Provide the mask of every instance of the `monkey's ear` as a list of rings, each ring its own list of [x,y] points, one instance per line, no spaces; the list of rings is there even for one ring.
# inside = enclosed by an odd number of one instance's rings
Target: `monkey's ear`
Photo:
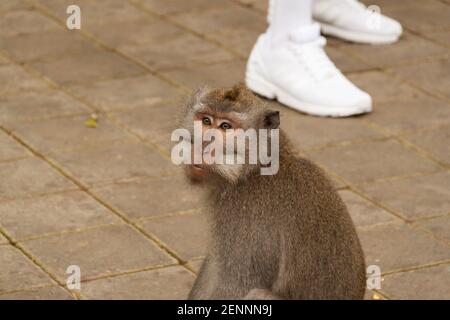
[[[279,111],[268,111],[264,113],[263,118],[263,124],[264,128],[270,129],[274,129],[278,128],[280,124],[280,120]]]
[[[193,99],[198,102],[199,101],[206,95],[209,91],[210,90],[208,86],[204,85],[196,89],[193,93]]]
[[[201,103],[205,96],[209,93],[210,89],[206,86],[202,86],[192,92],[192,93],[187,100],[187,102],[185,105],[185,110],[192,110],[193,108],[194,112],[202,107],[202,103]]]

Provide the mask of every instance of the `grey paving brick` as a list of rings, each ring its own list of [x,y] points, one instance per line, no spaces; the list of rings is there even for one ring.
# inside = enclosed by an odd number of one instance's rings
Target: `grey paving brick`
[[[194,276],[181,267],[170,267],[160,269],[136,273],[93,281],[82,284],[81,294],[88,299],[105,299],[109,300],[126,299],[137,300],[182,299],[186,299],[194,281]]]
[[[424,59],[432,56],[436,56],[446,54],[448,50],[444,47],[433,42],[414,35],[408,32],[404,32],[401,41],[393,44],[376,46],[370,45],[349,45],[345,46],[345,50],[360,57],[371,66],[376,67],[386,67],[419,62]]]
[[[406,139],[410,141],[414,144],[425,150],[440,162],[450,166],[450,149],[449,145],[450,137],[450,124],[442,127],[431,130],[423,131],[413,134],[406,136]]]
[[[257,9],[265,14],[267,13],[269,1],[251,0],[237,0],[241,3],[251,8]]]
[[[230,3],[229,5],[212,10],[204,10],[179,14],[174,16],[173,19],[179,23],[195,31],[217,39],[221,42],[228,42],[232,37],[233,33],[243,30],[248,32],[255,31],[262,34],[266,27],[266,22],[265,18],[256,12],[241,7]]]
[[[74,298],[66,291],[60,287],[52,286],[53,287],[48,287],[16,292],[2,295],[0,295],[0,300],[73,300]]]
[[[383,133],[372,128],[359,118],[350,118],[340,119],[313,117],[291,110],[284,108],[281,112],[281,128],[286,131],[295,148],[300,149],[305,149],[317,147],[321,147],[338,143],[368,139],[378,137],[383,137]]]
[[[23,0],[3,0],[0,4],[0,11],[5,11],[14,10],[25,9],[30,7],[28,3]]]
[[[91,117],[87,114],[82,116],[59,118],[28,123],[20,123],[8,125],[13,132],[30,145],[45,153],[61,150],[82,149],[83,147],[108,145],[112,141],[129,139],[130,137],[127,133],[110,122],[106,118],[98,117],[96,128],[88,127],[85,123]]]
[[[379,71],[369,71],[365,72],[351,74],[347,77],[359,87],[369,93],[373,98],[376,112],[377,103],[395,100],[411,100],[419,97],[420,93],[419,91],[404,83]]]
[[[399,20],[405,27],[418,32],[425,33],[431,31],[441,30],[450,26],[450,22],[448,18],[450,14],[450,8],[448,5],[438,1],[411,1],[405,6],[394,6],[388,11],[391,16],[392,17]]]
[[[448,46],[448,43],[450,43],[450,31],[441,31],[443,32],[429,33],[426,34],[427,38],[431,39],[437,42],[442,45],[447,46]]]
[[[0,181],[0,200],[29,196],[29,195],[47,193],[65,190],[71,190],[76,189],[75,185],[61,175],[55,170],[42,160],[35,158],[28,158],[10,162],[0,163],[0,175],[2,178]]]
[[[417,224],[434,234],[437,237],[444,240],[445,241],[450,244],[450,215],[440,217],[436,218],[417,222]]]
[[[339,190],[339,194],[345,203],[356,227],[362,227],[386,223],[392,222],[398,220],[395,216],[358,195],[352,191],[348,190]]]
[[[239,59],[235,61],[198,67],[194,67],[187,69],[173,70],[171,71],[163,72],[164,75],[186,87],[191,89],[195,89],[203,85],[207,84],[213,87],[228,87],[240,82],[244,82],[245,70],[245,63]]]
[[[2,267],[2,271],[0,274],[0,294],[16,290],[24,289],[39,286],[52,284],[51,279],[39,268],[19,250],[9,245],[0,246],[0,264]]]
[[[169,152],[176,143],[171,141],[171,134],[178,126],[178,119],[182,111],[182,103],[184,103],[180,97],[177,101],[166,102],[151,106],[141,106],[125,112],[115,113],[115,116],[119,121],[138,134],[159,145],[164,148]]]
[[[5,237],[1,234],[0,235],[0,245],[7,244],[8,242],[7,238]]]
[[[0,132],[0,145],[2,146],[0,149],[0,161],[13,159],[31,156],[31,153],[24,147],[17,142],[11,137],[5,133],[4,132]]]
[[[56,153],[51,157],[83,183],[90,185],[101,183],[108,183],[121,180],[128,180],[133,178],[149,176],[157,176],[161,174],[175,170],[176,168],[169,160],[164,158],[149,147],[141,143],[136,143],[130,142],[130,143],[92,148],[86,150],[67,153]]]
[[[86,194],[80,191],[73,191],[29,199],[23,199],[12,201],[0,202],[0,219],[2,227],[6,229],[8,233],[13,239],[17,240],[32,236],[38,236],[43,234],[67,231],[113,223],[119,223],[121,220],[111,212]],[[19,219],[22,223],[16,223]]]
[[[170,84],[159,79],[152,75],[144,75],[144,76],[122,79],[107,80],[96,82],[92,84],[84,85],[83,84],[71,86],[70,89],[74,94],[86,100],[96,108],[103,111],[128,110],[138,106],[144,109],[150,109],[150,107],[164,100],[173,99],[177,99],[181,93],[175,87]],[[134,110],[131,114],[134,114]]]
[[[327,168],[351,182],[358,183],[369,182],[389,177],[400,176],[422,173],[429,173],[437,171],[439,168],[435,163],[406,148],[399,143],[393,140],[383,140],[365,143],[335,147],[318,151],[307,152],[310,157]]]
[[[416,130],[423,128],[432,127],[449,123],[450,111],[448,104],[444,101],[421,95],[421,96],[411,101],[393,101],[375,106],[375,111],[365,117],[367,120],[385,129],[390,133],[398,134],[398,133]]]
[[[448,99],[450,96],[450,81],[447,70],[450,68],[450,58],[448,57],[427,63],[393,68],[393,71],[407,81],[412,83],[434,94],[438,94],[446,96]]]
[[[153,219],[142,223],[145,229],[156,236],[170,248],[176,252],[184,261],[204,256],[206,252],[206,244],[208,236],[207,216],[200,214],[187,214],[183,215],[179,215],[157,219]]]
[[[188,2],[183,0],[170,0],[166,1],[154,0],[143,0],[142,3],[147,8],[155,12],[168,15],[193,11],[217,8],[221,9],[228,6],[231,3],[227,0],[216,0],[212,1],[208,0],[192,0]]]
[[[0,57],[0,66],[8,64],[9,62],[7,59],[1,56]]]
[[[450,265],[446,264],[442,265],[418,270],[409,271],[385,276],[382,285],[381,291],[393,299],[410,300],[446,300],[450,299],[450,293],[448,289],[450,286]]]
[[[178,175],[174,176],[145,179],[140,181],[110,185],[91,190],[109,204],[132,219],[148,218],[196,209],[203,206],[201,199],[202,190],[195,186],[190,185],[183,176]]]
[[[44,90],[25,92],[19,94],[0,97],[0,122],[6,125],[11,124],[13,125],[19,122],[38,120],[55,117],[74,115],[86,114],[88,111],[87,107],[81,103],[63,92],[51,89],[46,89]]]
[[[1,37],[34,33],[38,33],[57,30],[61,28],[56,22],[49,18],[36,11],[28,10],[19,10],[15,11],[11,11],[4,13],[0,13],[1,17],[0,22],[0,35]]]
[[[175,21],[195,31],[204,35],[208,38],[219,42],[246,57],[247,57],[258,36],[266,30],[266,21],[265,17],[255,11],[244,8],[236,5],[231,4],[227,6],[212,10],[204,10],[196,12],[190,12],[183,14],[179,14],[173,17]]]
[[[13,65],[4,65],[0,67],[0,96],[9,93],[17,93],[23,91],[43,89],[47,88],[47,85],[43,82],[27,73],[21,68],[17,66]]]
[[[22,242],[22,245],[32,252],[46,267],[62,281],[66,281],[67,276],[66,271],[69,266],[76,265],[80,267],[82,281],[91,278],[106,275],[173,263],[173,259],[162,251],[148,239],[127,225],[120,225],[97,228],[81,232],[71,233]]]
[[[380,267],[382,273],[406,269],[437,262],[445,261],[450,258],[450,249],[444,244],[436,240],[429,235],[425,233],[412,228],[402,223],[394,223],[388,225],[378,226],[362,230],[358,230],[359,235],[366,258],[366,265],[376,265]]]
[[[383,182],[361,187],[361,190],[370,198],[377,202],[394,210],[410,220],[431,216],[441,215],[450,213],[450,203],[448,200],[450,196],[450,190],[448,187],[450,184],[450,173],[441,172],[436,174],[427,175],[405,179]]]
[[[184,31],[173,24],[149,14],[144,17],[136,20],[130,20],[118,23],[114,21],[105,20],[105,22],[98,26],[89,29],[90,33],[105,43],[112,47],[121,49],[130,46],[137,46],[149,44],[156,46],[158,46],[167,39],[176,37],[178,34]]]
[[[115,22],[117,24],[125,22],[129,20],[133,20],[145,17],[147,14],[138,9],[127,1],[117,0],[104,0],[100,1],[82,0],[77,0],[76,4],[79,6],[82,12],[82,17],[81,28],[84,29],[89,30],[97,28],[105,23]],[[39,4],[43,6],[48,10],[58,19],[65,22],[68,16],[66,10],[68,6],[74,4],[74,2],[69,0],[36,0]]]
[[[223,61],[228,61],[234,59],[233,55],[224,49],[214,43],[208,42],[188,32],[183,31],[159,41],[157,45],[152,42],[140,45],[132,45],[121,47],[122,51],[131,56],[136,58],[144,63],[152,70],[166,70],[190,67],[196,67],[198,65],[215,63]]]
[[[51,61],[41,61],[32,63],[31,66],[47,77],[59,84],[78,83],[93,81],[101,79],[123,77],[138,75],[144,73],[144,69],[132,62],[123,58],[116,54],[106,50],[85,55],[67,56]]]
[[[0,42],[0,49],[4,50],[15,60],[21,62],[31,61],[39,59],[49,60],[66,55],[73,55],[86,54],[90,52],[94,53],[100,51],[100,47],[91,43],[85,39],[78,33],[73,32],[66,29],[57,29],[59,30],[52,31],[11,36],[2,38]]]

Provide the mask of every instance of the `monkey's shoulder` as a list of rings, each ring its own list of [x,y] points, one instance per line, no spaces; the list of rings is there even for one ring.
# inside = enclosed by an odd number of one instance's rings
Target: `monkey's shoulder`
[[[309,159],[303,157],[291,156],[286,162],[284,167],[282,171],[284,177],[279,178],[284,179],[288,178],[288,179],[306,186],[310,187],[327,189],[332,188],[332,184],[330,179],[324,170],[317,165]]]
[[[332,182],[328,177],[324,170],[307,158],[299,157],[292,157],[287,163],[276,183],[277,195],[275,197],[283,201],[283,205],[292,210],[303,215],[308,213],[315,214],[318,212],[341,215],[346,213],[345,206],[335,189]]]

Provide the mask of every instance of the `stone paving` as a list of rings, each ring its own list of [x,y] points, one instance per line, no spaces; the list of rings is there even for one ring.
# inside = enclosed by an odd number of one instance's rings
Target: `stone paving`
[[[1,0],[0,9],[0,299],[185,299],[204,255],[205,225],[201,202],[169,160],[169,137],[180,102],[189,90],[203,83],[220,86],[242,81],[246,58],[258,34],[266,28],[265,15],[267,3],[261,0],[31,0]],[[367,299],[450,299],[450,0],[367,0],[366,4],[378,4],[383,12],[401,21],[406,31],[400,42],[389,46],[356,45],[329,38],[327,52],[351,80],[372,94],[376,105],[373,114],[345,119],[324,119],[303,115],[273,103],[282,112],[282,126],[291,137],[298,152],[314,160],[328,172],[348,206],[358,230],[369,264],[380,265],[383,276],[381,289],[367,292]],[[81,31],[70,31],[65,27],[66,7],[74,2],[82,8]],[[82,278],[81,291],[66,288],[68,265],[80,265]],[[98,117],[95,129],[85,125],[93,113]]]

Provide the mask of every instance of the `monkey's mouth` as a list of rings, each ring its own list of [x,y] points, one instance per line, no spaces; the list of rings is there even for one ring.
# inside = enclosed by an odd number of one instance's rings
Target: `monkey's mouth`
[[[204,169],[201,165],[197,164],[192,164],[191,167],[192,170],[201,171],[205,170]]]
[[[189,167],[192,174],[196,176],[204,176],[206,174],[206,170],[205,169],[202,165],[198,164],[191,164]]]
[[[191,164],[188,168],[189,172],[189,176],[190,174],[191,178],[198,179],[204,179],[208,174],[208,172],[206,168],[201,165],[196,164]]]

